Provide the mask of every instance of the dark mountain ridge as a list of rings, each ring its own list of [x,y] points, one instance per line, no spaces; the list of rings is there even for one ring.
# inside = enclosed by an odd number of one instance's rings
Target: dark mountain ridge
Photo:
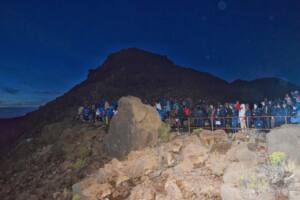
[[[250,102],[261,101],[266,97],[271,99],[282,98],[288,91],[299,90],[299,87],[288,82],[277,78],[266,78],[249,81],[237,81],[230,83],[208,73],[204,72],[200,72],[190,68],[186,68],[178,66],[165,56],[163,56],[135,48],[128,48],[112,54],[107,57],[103,64],[96,69],[90,70],[87,79],[73,88],[68,92],[43,106],[18,121],[18,126],[17,136],[8,140],[13,141],[21,135],[28,137],[39,134],[41,129],[46,125],[52,123],[67,120],[71,120],[76,116],[78,107],[82,105],[86,105],[100,102],[104,99],[115,100],[125,95],[133,95],[141,98],[145,100],[152,100],[156,98],[167,97],[190,97],[194,99],[203,99],[215,102],[223,102],[228,101],[233,102],[237,100],[245,102]],[[4,130],[0,126],[0,133]]]

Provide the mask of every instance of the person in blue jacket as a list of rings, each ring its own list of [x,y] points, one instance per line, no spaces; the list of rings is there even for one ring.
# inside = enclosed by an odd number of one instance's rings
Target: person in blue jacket
[[[282,106],[283,111],[284,123],[289,124],[290,124],[291,109],[290,108],[287,104],[284,103]]]
[[[90,117],[90,110],[86,105],[83,110],[83,117],[84,121],[89,121]]]
[[[236,105],[231,104],[230,106],[231,114],[231,125],[232,133],[236,133],[238,130],[238,111],[235,106]]]
[[[293,106],[292,116],[291,119],[291,123],[294,124],[300,124],[300,109],[299,109],[295,106]]]

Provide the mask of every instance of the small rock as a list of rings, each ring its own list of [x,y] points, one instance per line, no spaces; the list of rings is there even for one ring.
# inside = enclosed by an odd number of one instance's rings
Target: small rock
[[[222,184],[221,190],[221,194],[222,200],[243,200],[242,195],[241,197],[240,191],[236,188],[230,185],[226,184],[224,184],[223,186]]]
[[[60,192],[56,192],[52,195],[53,197],[53,199],[56,199],[60,196]]]
[[[154,200],[155,198],[155,193],[154,188],[150,185],[141,184],[133,188],[130,195],[129,200]]]
[[[165,189],[167,193],[167,198],[165,199],[170,200],[182,200],[183,198],[182,192],[181,191],[177,185],[175,181],[176,180],[168,180],[165,185]]]
[[[181,149],[183,144],[181,140],[176,140],[178,141],[174,141],[171,145],[171,150],[170,151],[174,153],[179,153]]]
[[[289,200],[299,200],[300,198],[300,191],[290,191],[289,194]]]
[[[235,141],[243,141],[244,142],[249,140],[249,136],[248,138],[247,135],[245,133],[239,132],[237,133],[235,133],[233,139]]]

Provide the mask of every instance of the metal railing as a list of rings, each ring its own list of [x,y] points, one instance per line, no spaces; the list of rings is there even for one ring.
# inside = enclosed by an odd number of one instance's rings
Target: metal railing
[[[181,120],[175,117],[169,117],[165,119],[165,122],[169,124],[173,129],[177,129],[178,131],[183,130],[189,133],[194,129],[200,128],[209,130],[213,131],[218,129],[222,129],[228,131],[237,132],[241,130],[246,131],[254,130],[261,131],[269,131],[274,128],[278,127],[285,124],[291,124],[290,119],[296,116],[270,116],[264,115],[266,116],[247,116],[242,118],[237,116],[233,117],[193,117],[195,116],[181,118]],[[241,127],[241,120],[243,120],[245,124],[244,128]]]

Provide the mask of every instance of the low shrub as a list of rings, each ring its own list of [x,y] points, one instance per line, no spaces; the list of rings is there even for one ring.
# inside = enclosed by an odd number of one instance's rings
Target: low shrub
[[[286,154],[284,152],[276,151],[277,152],[273,152],[269,157],[269,159],[271,163],[271,165],[276,166],[278,166],[282,164],[286,157]]]
[[[89,156],[91,152],[87,147],[82,147],[79,149],[80,157],[84,159],[85,158]]]
[[[83,159],[77,159],[77,161],[73,164],[73,168],[77,170],[79,170],[85,167],[86,165],[86,161]]]
[[[167,142],[171,139],[170,138],[171,129],[169,125],[165,123],[162,123],[158,130],[158,136],[159,142]]]
[[[199,129],[194,129],[192,133],[193,135],[197,135],[199,137],[201,133],[203,130],[202,128],[197,128]]]
[[[73,194],[72,200],[80,200],[80,199],[79,195],[75,194],[74,196]]]

